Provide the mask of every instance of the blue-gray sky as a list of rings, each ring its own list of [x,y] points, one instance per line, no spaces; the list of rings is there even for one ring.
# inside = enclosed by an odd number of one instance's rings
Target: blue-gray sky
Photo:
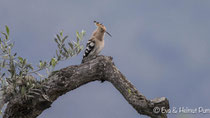
[[[34,64],[38,63],[40,59],[50,59],[54,54],[56,46],[53,40],[55,34],[62,30],[73,39],[75,38],[75,32],[83,29],[87,32],[84,41],[85,44],[95,27],[93,23],[94,20],[101,22],[105,25],[113,37],[105,36],[105,47],[101,54],[114,57],[114,61],[116,65],[135,86],[142,93],[149,99],[165,96],[169,99],[171,107],[184,107],[193,108],[202,107],[210,109],[210,96],[209,92],[210,88],[210,16],[210,0],[134,0],[130,1],[124,0],[74,0],[38,0],[34,1],[24,0],[0,0],[0,29],[3,30],[5,25],[9,25],[11,32],[11,37],[15,42],[15,50],[20,55],[29,59],[30,62]],[[38,118],[127,118],[139,118],[140,116],[128,103],[116,89],[109,83],[92,82],[66,94],[56,100],[49,109],[45,110]],[[80,64],[82,56],[82,53],[71,60],[61,63],[57,69],[71,65]],[[209,118],[210,114],[184,114],[188,117],[193,118]],[[178,118],[182,114],[170,114],[169,118]],[[147,118],[145,115],[140,117]]]

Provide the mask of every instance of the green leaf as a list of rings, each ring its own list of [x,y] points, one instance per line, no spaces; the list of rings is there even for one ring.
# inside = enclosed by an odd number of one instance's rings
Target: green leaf
[[[73,42],[76,47],[77,42],[73,41]]]
[[[27,64],[27,67],[31,69],[32,71],[34,69],[32,65],[31,64]]]
[[[27,61],[25,58],[23,61],[23,65],[24,65],[28,62]]]
[[[62,43],[64,43],[67,38],[69,37],[67,36],[66,36],[62,39]]]
[[[54,39],[57,44],[59,44],[58,41],[58,39],[56,38]]]
[[[47,64],[46,60],[45,62],[44,60],[43,66],[45,67]]]
[[[65,46],[65,44],[63,44],[62,43],[61,48],[64,48]]]
[[[80,32],[76,32],[77,40],[78,43],[79,39],[81,39],[81,37],[79,33]]]
[[[67,53],[68,53],[67,49],[64,47],[63,48],[66,54]]]
[[[55,67],[57,63],[57,59],[56,58],[52,58],[50,62],[50,66],[51,64],[54,68]]]
[[[70,52],[70,56],[72,57],[73,56],[73,52]]]
[[[5,74],[4,72],[1,77],[2,79],[5,75]]]
[[[63,36],[63,30],[60,31],[60,36]]]
[[[6,60],[3,60],[2,67],[3,68],[5,68],[6,62]]]
[[[39,68],[42,68],[44,64],[43,63],[40,59]]]
[[[56,51],[56,56],[58,57],[59,56],[58,51],[57,49]]]
[[[80,35],[78,31],[76,31],[76,36],[79,37]]]
[[[56,35],[58,40],[61,42],[61,39],[59,35],[58,34]]]
[[[23,62],[23,58],[22,57],[18,57],[19,61],[22,62]]]
[[[74,47],[74,45],[70,42],[68,43],[72,50]]]
[[[7,25],[5,26],[8,37],[10,33],[10,31]]]
[[[2,32],[1,32],[5,37],[6,41],[8,39],[8,35],[6,33]]]
[[[84,37],[86,33],[83,29],[81,32],[82,37]]]
[[[79,51],[78,49],[77,53],[78,55],[81,51],[81,48],[79,48]]]
[[[79,39],[80,40],[77,36],[76,41],[77,39],[77,43],[79,43]]]

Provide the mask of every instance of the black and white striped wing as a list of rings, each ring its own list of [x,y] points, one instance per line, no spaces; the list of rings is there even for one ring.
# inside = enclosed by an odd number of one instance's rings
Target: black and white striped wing
[[[83,58],[87,57],[93,54],[94,53],[95,41],[91,40],[89,40],[86,45],[85,54],[84,52]]]

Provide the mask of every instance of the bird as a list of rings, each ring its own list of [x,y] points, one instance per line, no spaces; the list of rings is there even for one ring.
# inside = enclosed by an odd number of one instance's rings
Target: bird
[[[96,21],[94,21],[95,24],[97,28],[96,29],[92,34],[86,45],[86,48],[83,56],[83,60],[82,63],[83,63],[85,58],[90,58],[91,56],[91,58],[98,55],[104,47],[104,37],[105,33],[109,35],[111,37],[112,37],[110,33],[108,32],[107,32],[106,28],[103,24]]]

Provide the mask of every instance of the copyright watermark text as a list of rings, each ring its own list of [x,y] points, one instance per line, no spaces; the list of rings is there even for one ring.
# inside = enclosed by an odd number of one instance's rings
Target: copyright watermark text
[[[153,112],[157,114],[159,113],[163,113],[176,114],[180,113],[191,114],[210,114],[210,108],[199,107],[195,108],[183,107],[172,107],[171,109],[167,109],[164,107],[159,108],[161,107],[154,107]]]

